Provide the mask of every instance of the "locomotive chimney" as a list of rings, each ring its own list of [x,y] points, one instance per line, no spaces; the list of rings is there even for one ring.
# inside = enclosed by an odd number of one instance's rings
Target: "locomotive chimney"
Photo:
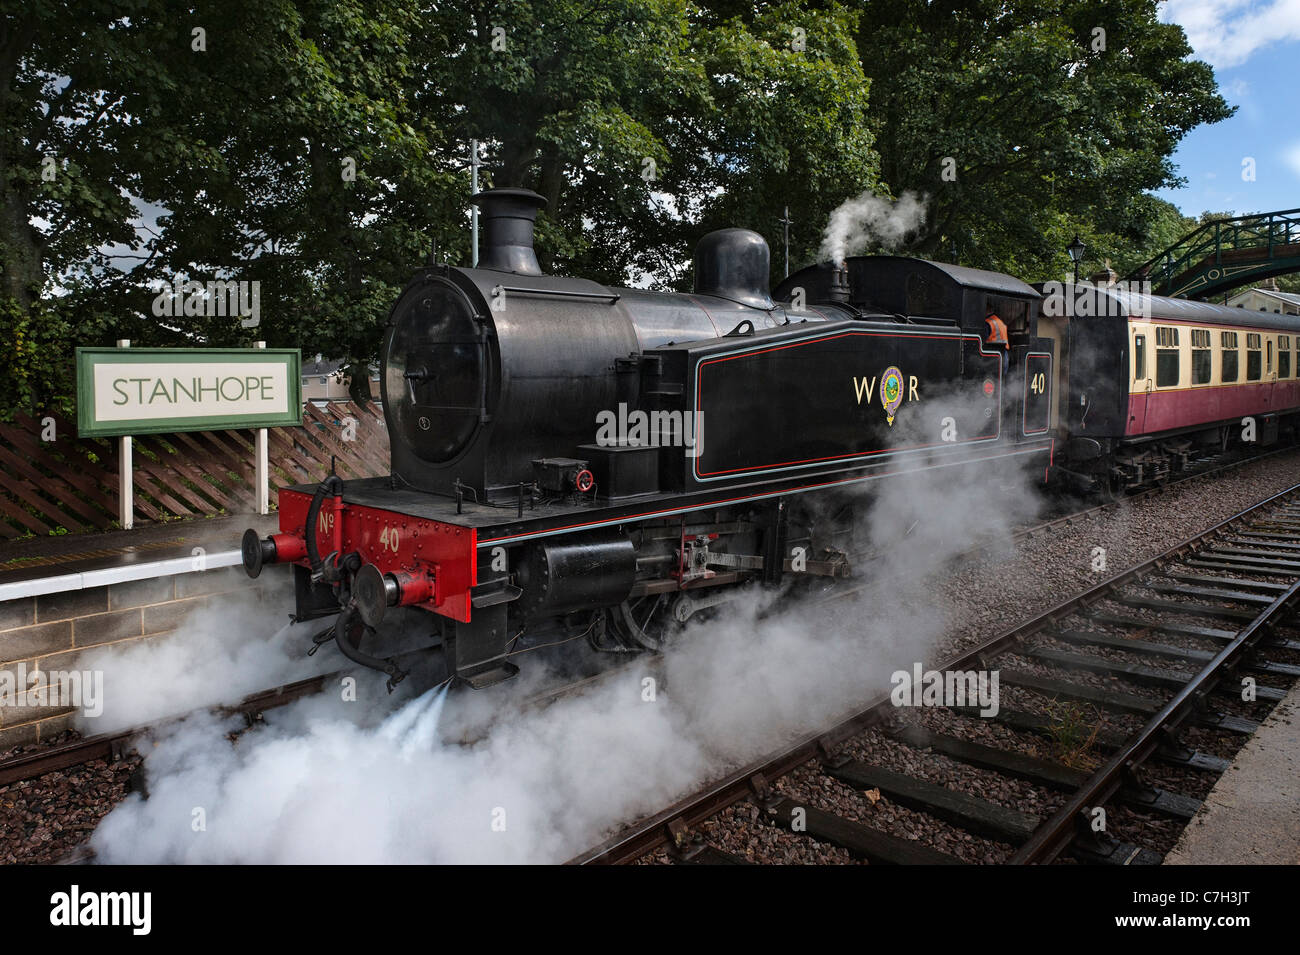
[[[695,279],[694,290],[697,294],[710,295],[767,310],[774,308],[769,289],[770,265],[770,250],[765,240],[757,233],[744,229],[732,228],[712,232],[704,236],[697,245],[694,258]]]
[[[846,262],[832,263],[828,297],[830,301],[847,304],[850,299],[851,286]]]
[[[519,188],[496,188],[475,194],[470,201],[479,206],[484,232],[484,247],[481,251],[478,268],[532,275],[542,274],[533,245],[534,228],[537,212],[546,206],[546,199],[531,190]]]

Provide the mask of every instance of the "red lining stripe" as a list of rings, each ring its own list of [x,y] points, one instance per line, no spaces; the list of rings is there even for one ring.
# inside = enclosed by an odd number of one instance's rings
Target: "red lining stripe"
[[[696,436],[697,446],[703,446],[703,418],[700,394],[703,369],[705,365],[742,358],[849,337],[887,337],[953,341],[959,349],[966,340],[973,339],[978,343],[980,356],[998,357],[999,397],[1004,383],[1001,356],[998,352],[984,350],[984,341],[977,336],[961,332],[957,336],[848,330],[839,334],[786,343],[729,356],[701,360],[696,367],[697,386],[695,408],[700,414],[698,431]],[[889,448],[872,451],[863,451],[831,456],[704,472],[698,470],[698,456],[695,477],[700,478],[741,473],[760,472],[823,462],[853,459],[863,459],[878,455],[933,448],[948,445],[957,446],[969,443],[997,440],[1001,437],[1001,403],[999,399],[998,426],[996,433],[987,437],[904,448]]]
[[[899,474],[913,473],[925,468],[914,468],[900,471],[885,471],[874,474],[804,485],[781,490],[721,499],[702,503],[684,509],[671,507],[619,517],[606,521],[591,521],[559,526],[543,532],[527,532],[499,538],[484,539],[478,542],[478,546],[482,547],[518,539],[549,535],[557,532],[602,524],[621,523],[680,512],[686,513],[726,504],[777,496],[828,487]],[[954,466],[958,464],[972,464],[1025,454],[1040,453],[1047,449],[1036,446],[998,454],[967,458],[950,465],[932,465],[927,467]]]

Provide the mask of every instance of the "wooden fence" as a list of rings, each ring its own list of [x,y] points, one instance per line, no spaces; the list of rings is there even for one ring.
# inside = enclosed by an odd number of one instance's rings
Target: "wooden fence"
[[[19,415],[13,424],[0,424],[0,539],[102,530],[118,526],[118,438],[77,438],[75,424],[56,414],[35,419]],[[133,441],[134,501],[137,522],[161,522],[200,516],[255,512],[254,430],[241,430],[136,436]],[[307,403],[301,427],[273,428],[268,431],[268,453],[272,486],[315,482],[328,473],[333,459],[338,474],[346,479],[389,474],[389,445],[381,411],[375,403],[362,407],[351,403],[330,403],[323,409]]]

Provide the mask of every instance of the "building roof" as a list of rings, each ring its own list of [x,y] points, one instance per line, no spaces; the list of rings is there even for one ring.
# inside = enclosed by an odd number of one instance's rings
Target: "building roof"
[[[339,372],[343,365],[341,360],[314,360],[309,362],[304,361],[301,368],[303,378],[328,376]]]
[[[1232,296],[1232,300],[1253,292],[1270,297],[1271,297],[1292,305],[1300,306],[1300,294],[1284,292],[1276,290],[1254,287]]]

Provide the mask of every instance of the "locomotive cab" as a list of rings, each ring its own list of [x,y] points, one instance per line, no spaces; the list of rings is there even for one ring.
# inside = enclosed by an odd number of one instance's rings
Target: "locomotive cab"
[[[983,345],[990,331],[985,319],[991,307],[1008,325],[1011,359],[1005,377],[999,369],[983,387],[987,396],[996,395],[1003,419],[1012,426],[1002,429],[1003,436],[1020,443],[1047,435],[1051,427],[1055,342],[1038,334],[1040,292],[1016,278],[1000,273],[908,257],[880,255],[849,257],[839,267],[826,263],[802,270],[784,280],[773,294],[784,301],[802,293],[812,302],[835,301],[860,319],[953,327],[964,340],[977,342],[976,354],[995,354],[997,350]],[[960,355],[944,375],[970,378],[978,370]]]

